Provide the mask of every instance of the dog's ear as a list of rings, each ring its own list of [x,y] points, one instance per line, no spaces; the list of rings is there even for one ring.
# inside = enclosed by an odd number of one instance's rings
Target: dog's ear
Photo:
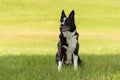
[[[63,9],[62,11],[60,20],[61,22],[63,18],[67,16],[66,15]]]
[[[73,21],[74,21],[74,17],[75,13],[74,10],[72,10],[68,17],[70,19]]]

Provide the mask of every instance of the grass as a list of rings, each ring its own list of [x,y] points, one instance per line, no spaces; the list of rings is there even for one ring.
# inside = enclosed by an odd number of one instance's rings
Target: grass
[[[81,1],[67,0],[55,1],[51,0],[47,1],[43,0],[2,0],[0,3],[0,80],[62,80],[60,79],[67,80],[120,80],[120,43],[120,35],[119,37],[120,31],[120,22],[119,24],[120,18],[120,9],[119,11],[120,4],[120,0],[100,0],[102,1],[94,0],[79,0]],[[67,15],[73,8],[76,13],[75,17],[78,33],[79,31],[80,36],[79,40],[80,44],[80,49],[79,53],[84,63],[81,67],[79,67],[78,71],[74,71],[73,66],[63,66],[62,72],[57,72],[57,65],[55,62],[55,54],[57,50],[57,43],[59,39],[58,37],[59,33],[59,20],[60,14],[62,9],[64,9]]]
[[[11,55],[9,56],[4,56],[0,58],[0,66],[1,70],[0,72],[2,72],[0,76],[2,80],[62,80],[60,79],[67,80],[88,80],[86,79],[93,80],[97,80],[95,79],[104,80],[119,80],[120,76],[119,68],[120,66],[120,62],[118,62],[120,59],[119,60],[119,55],[82,55],[80,56],[84,59],[84,63],[85,62],[83,66],[79,67],[78,71],[74,71],[73,66],[62,66],[64,67],[61,73],[57,71],[57,66],[54,59],[54,56],[48,55],[33,55],[29,56],[23,55],[17,56]],[[6,73],[8,74],[3,74],[3,72]]]

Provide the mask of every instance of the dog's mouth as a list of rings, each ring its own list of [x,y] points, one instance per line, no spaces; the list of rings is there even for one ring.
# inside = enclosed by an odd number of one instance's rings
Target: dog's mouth
[[[63,27],[62,29],[62,33],[63,32],[69,31],[69,27]]]

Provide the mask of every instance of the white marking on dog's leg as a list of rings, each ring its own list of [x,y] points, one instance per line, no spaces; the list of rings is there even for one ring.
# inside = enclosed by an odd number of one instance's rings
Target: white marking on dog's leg
[[[58,71],[60,71],[62,68],[62,61],[59,61],[58,67]]]
[[[62,46],[66,49],[68,49],[68,47],[66,46]]]
[[[78,66],[78,56],[73,54],[74,64],[74,69],[77,70]]]

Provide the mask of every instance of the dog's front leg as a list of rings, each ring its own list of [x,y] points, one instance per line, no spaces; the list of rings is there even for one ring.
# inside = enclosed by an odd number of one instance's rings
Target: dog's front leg
[[[62,61],[59,61],[58,67],[58,71],[61,71],[62,67]]]
[[[61,71],[62,67],[62,62],[63,64],[62,58],[63,60],[63,54],[60,54],[60,59],[58,65],[58,71]]]
[[[74,65],[74,69],[77,70],[78,66],[78,55],[73,54]]]
[[[67,50],[63,47],[62,46],[60,53],[60,57],[58,65],[58,70],[59,72],[62,68],[63,59],[66,51]]]

